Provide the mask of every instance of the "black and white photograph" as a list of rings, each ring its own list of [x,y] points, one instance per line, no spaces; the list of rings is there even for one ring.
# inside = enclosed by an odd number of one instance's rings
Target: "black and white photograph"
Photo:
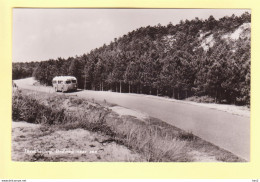
[[[251,9],[168,9],[66,8],[12,8],[12,129],[11,157],[12,161],[31,162],[230,162],[245,163],[250,161],[250,106],[251,58]]]

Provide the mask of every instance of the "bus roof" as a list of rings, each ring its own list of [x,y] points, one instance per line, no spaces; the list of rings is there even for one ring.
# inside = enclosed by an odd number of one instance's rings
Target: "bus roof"
[[[52,79],[54,80],[60,80],[64,81],[69,80],[77,80],[76,77],[72,76],[57,76]]]

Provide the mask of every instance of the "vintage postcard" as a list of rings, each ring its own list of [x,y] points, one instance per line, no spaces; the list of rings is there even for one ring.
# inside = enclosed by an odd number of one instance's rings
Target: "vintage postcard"
[[[10,179],[10,170],[15,172],[14,178],[47,178],[47,173],[54,178],[161,178],[219,178],[218,174],[224,178],[251,178],[259,161],[257,154],[257,120],[253,86],[257,76],[255,59],[256,55],[254,38],[257,27],[253,6],[254,2],[247,6],[243,3],[237,6],[209,6],[198,1],[198,6],[185,4],[185,8],[170,3],[167,7],[156,4],[152,6],[107,5],[87,4],[65,6],[52,4],[41,6],[6,3],[11,11],[3,11],[4,18],[10,18],[4,29],[3,50],[4,70],[8,70],[4,82],[10,85],[8,90],[3,90],[5,95],[1,109],[3,113],[2,126],[0,161],[0,171],[4,171],[3,176]],[[38,174],[39,170],[45,173]]]

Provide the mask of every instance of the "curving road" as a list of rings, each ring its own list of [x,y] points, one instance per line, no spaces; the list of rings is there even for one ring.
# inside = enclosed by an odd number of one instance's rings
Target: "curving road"
[[[93,98],[99,100],[105,100],[108,102],[132,109],[144,112],[153,117],[158,118],[168,123],[185,130],[190,131],[197,136],[231,152],[238,156],[243,158],[248,161],[250,160],[250,117],[235,115],[231,113],[217,110],[202,106],[195,105],[183,102],[179,102],[172,100],[146,96],[145,95],[129,94],[123,94],[111,92],[87,91],[81,91],[74,93],[66,93],[81,96],[79,97]],[[33,86],[24,84],[21,80],[16,82],[19,87],[46,92],[53,92],[52,87]]]

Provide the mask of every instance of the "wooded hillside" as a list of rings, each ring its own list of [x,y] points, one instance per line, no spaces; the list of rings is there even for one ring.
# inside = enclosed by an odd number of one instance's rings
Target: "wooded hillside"
[[[139,93],[173,97],[177,99],[183,99],[193,96],[208,96],[214,98],[216,102],[246,105],[250,105],[250,86],[251,16],[248,12],[238,17],[234,15],[230,17],[224,17],[218,20],[211,16],[206,20],[197,19],[182,21],[178,24],[174,25],[170,23],[166,26],[157,25],[153,26],[141,27],[120,37],[116,38],[108,45],[104,45],[91,51],[81,56],[71,57],[67,59],[59,58],[55,60],[42,61],[37,63],[13,63],[13,79],[25,77],[32,75],[42,83],[50,85],[54,76],[65,75],[72,75],[77,77],[79,84],[79,88],[97,90],[108,90],[116,92],[122,92]]]

